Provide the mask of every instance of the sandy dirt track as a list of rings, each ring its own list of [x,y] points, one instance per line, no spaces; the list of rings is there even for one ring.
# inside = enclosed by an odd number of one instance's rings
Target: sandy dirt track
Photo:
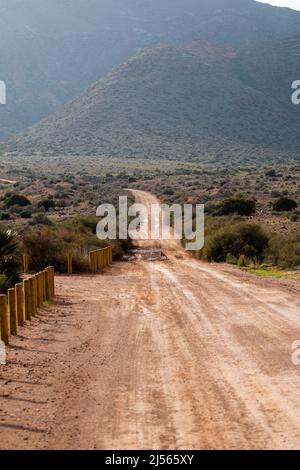
[[[300,293],[298,287],[271,280],[261,280],[231,267],[204,264],[174,249],[166,262],[116,263],[100,276],[57,277],[58,300],[52,308],[44,310],[32,325],[23,328],[8,350],[8,365],[0,368],[0,448],[71,449],[237,449],[300,448],[300,368],[291,363],[291,344],[300,337]]]

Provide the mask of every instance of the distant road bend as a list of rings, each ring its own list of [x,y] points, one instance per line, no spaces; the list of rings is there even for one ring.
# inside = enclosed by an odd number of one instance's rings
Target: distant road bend
[[[169,256],[168,261],[116,263],[101,276],[64,276],[57,279],[59,301],[49,321],[37,322],[34,329],[24,329],[25,340],[15,339],[15,345],[23,349],[12,349],[7,352],[12,365],[0,371],[0,386],[5,392],[0,395],[0,446],[4,448],[123,449],[295,449],[300,447],[300,370],[291,361],[291,344],[300,337],[300,296],[297,286],[284,285],[278,280],[259,279],[229,266],[202,263],[192,258],[172,242],[170,247],[163,245]],[[147,193],[135,191],[137,202],[153,203],[155,198]]]

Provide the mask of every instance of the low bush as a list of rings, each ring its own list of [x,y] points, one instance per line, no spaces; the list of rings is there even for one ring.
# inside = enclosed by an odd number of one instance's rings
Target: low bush
[[[49,211],[50,209],[54,209],[56,205],[54,200],[52,199],[47,199],[40,201],[38,204],[38,208],[44,207],[46,211]]]
[[[4,201],[4,205],[8,208],[14,206],[22,206],[22,207],[26,206],[31,205],[31,202],[25,196],[16,194],[15,194],[8,196]]]
[[[26,219],[27,219],[31,218],[32,214],[31,211],[27,210],[25,210],[20,213],[21,218]]]
[[[206,236],[205,245],[202,251],[202,257],[209,261],[224,262],[229,259],[241,260],[242,258],[263,260],[264,252],[268,245],[269,240],[268,236],[259,225],[247,223],[230,223],[221,226]]]
[[[297,208],[298,206],[297,202],[292,199],[286,197],[282,197],[278,199],[273,203],[273,210],[277,212],[282,212],[291,211]]]
[[[296,233],[283,236],[282,234],[273,235],[270,240],[269,245],[266,251],[265,256],[266,261],[271,263],[284,269],[291,269],[300,268],[300,234]]]
[[[233,197],[226,199],[222,202],[217,211],[217,215],[227,215],[235,213],[241,216],[248,216],[255,213],[256,209],[256,204],[254,200],[246,199],[242,197]]]
[[[6,294],[8,289],[12,286],[11,283],[11,282],[7,276],[8,275],[2,274],[0,272],[0,294]]]

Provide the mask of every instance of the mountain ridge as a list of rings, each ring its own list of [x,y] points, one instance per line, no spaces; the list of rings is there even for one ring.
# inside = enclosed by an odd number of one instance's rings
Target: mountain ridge
[[[298,108],[292,105],[289,98],[290,88],[285,85],[286,78],[300,70],[289,47],[293,39],[281,45],[281,51],[277,43],[239,50],[226,45],[218,46],[203,42],[194,42],[180,47],[165,45],[144,49],[90,87],[76,99],[57,112],[4,145],[5,151],[29,154],[35,153],[60,154],[102,154],[134,156],[189,158],[204,155],[222,156],[226,159],[235,152],[246,157],[258,152],[272,154],[298,154],[300,150],[297,120],[300,116]],[[285,75],[276,82],[276,70],[280,60],[285,69]],[[254,73],[253,61],[259,66],[258,75]],[[264,79],[269,73],[271,78],[267,87]]]
[[[4,139],[40,120],[56,110],[62,105],[75,98],[90,85],[100,78],[104,77],[115,67],[125,62],[140,49],[155,46],[162,43],[179,45],[199,40],[236,46],[279,39],[300,33],[300,12],[273,7],[250,0],[213,0],[209,1],[183,0],[73,0],[69,2],[65,0],[1,0],[0,7],[1,40],[0,47],[0,78],[7,82],[8,105],[0,107],[0,138]]]

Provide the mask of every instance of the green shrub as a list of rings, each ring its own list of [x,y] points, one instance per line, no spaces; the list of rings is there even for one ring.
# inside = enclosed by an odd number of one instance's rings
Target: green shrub
[[[218,215],[227,215],[231,214],[236,213],[241,216],[248,216],[256,212],[256,204],[254,200],[251,200],[240,197],[232,197],[224,200],[221,204],[218,209]]]
[[[77,233],[67,229],[62,226],[54,226],[48,227],[44,226],[32,231],[27,232],[23,237],[23,243],[25,251],[29,254],[30,260],[30,266],[32,270],[39,271],[43,269],[47,266],[54,266],[55,270],[59,272],[66,272],[67,267],[66,260],[66,253],[73,253],[73,272],[86,272],[89,268],[89,262],[88,249],[85,247],[81,236]]]
[[[8,289],[11,287],[11,283],[7,275],[3,274],[0,273],[0,294],[6,294]]]
[[[274,265],[278,266],[284,269],[295,268],[300,268],[300,234],[296,234],[291,234],[283,236],[282,234],[272,236],[265,254],[265,259],[270,262]]]
[[[238,259],[230,253],[229,252],[226,256],[226,263],[236,265],[238,263]]]
[[[37,271],[41,270],[50,265],[54,266],[56,271],[61,272],[66,272],[66,253],[73,253],[73,272],[87,272],[89,269],[89,252],[95,249],[107,246],[108,242],[99,240],[94,234],[97,220],[87,217],[76,217],[66,220],[63,224],[48,226],[40,226],[23,234],[23,239],[24,251],[28,252],[30,259],[30,266],[32,270]],[[128,246],[128,240],[120,241],[117,240],[112,243],[114,259],[121,259]]]
[[[244,255],[240,255],[239,260],[238,258],[237,265],[240,267],[246,267],[246,260]]]
[[[44,207],[46,211],[50,211],[48,210],[55,208],[55,201],[52,199],[47,199],[40,201],[38,204],[38,208]]]
[[[7,288],[14,286],[20,280],[19,275],[20,257],[16,235],[15,233],[9,230],[4,230],[0,229],[0,272],[1,278],[0,293],[6,293]]]
[[[265,176],[273,178],[277,176],[277,174],[275,170],[273,169],[270,170],[265,173]]]
[[[65,269],[65,246],[62,240],[56,236],[55,232],[45,227],[37,229],[34,231],[28,231],[23,237],[23,243],[26,253],[28,253],[30,260],[30,268],[35,271],[39,271],[48,266],[54,266],[57,271],[63,272]]]
[[[32,214],[31,211],[27,210],[23,211],[20,214],[21,218],[27,219],[31,218]]]
[[[298,206],[298,204],[292,199],[286,197],[282,197],[278,199],[273,203],[273,210],[277,212],[280,212],[291,211],[297,208]]]
[[[4,205],[8,208],[16,205],[17,206],[26,206],[31,205],[31,202],[26,197],[22,195],[15,194],[7,197],[4,201]]]
[[[88,229],[91,233],[96,234],[96,228],[99,221],[99,218],[95,216],[82,216],[77,218],[77,222],[82,228],[87,229]],[[75,218],[74,223],[76,220]]]
[[[51,226],[53,225],[52,221],[43,214],[36,214],[34,218],[30,223],[30,225],[34,226],[36,225],[47,226]]]
[[[219,228],[213,233],[206,237],[205,245],[203,251],[204,258],[210,261],[225,262],[229,255],[238,259],[242,256],[250,259],[255,258],[262,260],[264,251],[268,245],[269,238],[259,225],[257,225],[246,223],[232,223]]]

